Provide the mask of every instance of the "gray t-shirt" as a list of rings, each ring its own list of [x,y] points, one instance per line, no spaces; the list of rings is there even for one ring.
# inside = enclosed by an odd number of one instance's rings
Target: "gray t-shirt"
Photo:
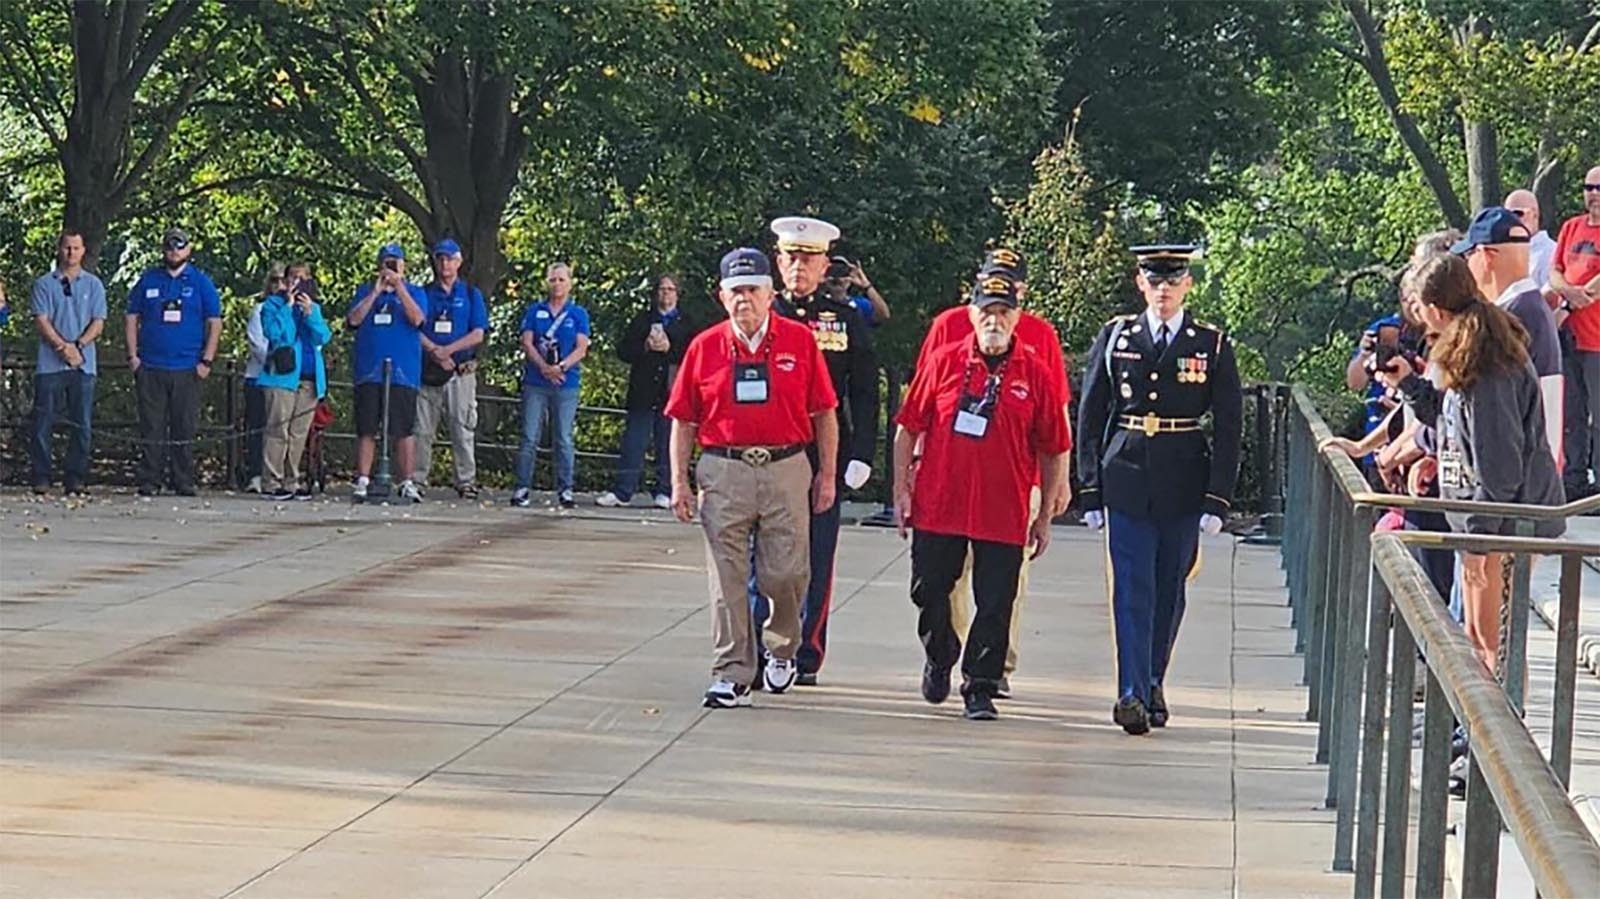
[[[94,273],[82,271],[69,283],[59,271],[54,271],[34,281],[31,296],[32,313],[36,316],[45,316],[62,339],[71,342],[83,334],[94,318],[107,319],[108,309],[104,285]],[[41,375],[69,370],[69,365],[40,337],[37,355],[37,370]],[[97,374],[96,344],[90,344],[82,348],[83,362],[81,370],[90,375]]]

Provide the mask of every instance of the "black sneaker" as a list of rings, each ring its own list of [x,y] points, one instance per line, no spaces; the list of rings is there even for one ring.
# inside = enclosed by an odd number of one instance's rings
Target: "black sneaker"
[[[160,489],[152,485],[144,484],[138,486],[136,491],[138,496],[145,497],[155,497],[158,493]]]
[[[309,501],[313,499],[313,492],[308,488],[303,487],[296,490],[293,494],[294,501]]]
[[[174,491],[178,496],[187,497],[195,497],[198,495],[197,488],[191,484],[186,486],[179,487]]]
[[[1133,696],[1127,696],[1118,701],[1113,710],[1113,721],[1131,735],[1141,735],[1147,733],[1150,729],[1148,713],[1143,702]]]
[[[531,506],[531,498],[529,488],[519,488],[514,490],[508,501],[510,505],[523,508]]]
[[[940,705],[948,698],[951,687],[951,667],[940,667],[931,662],[925,662],[921,683],[921,692],[924,699],[931,704]]]
[[[283,488],[279,488],[271,494],[270,498],[274,501],[283,502],[292,501],[295,495],[293,491]]]
[[[816,672],[802,672],[795,677],[795,686],[816,686],[818,683],[818,676]]]
[[[993,693],[994,698],[999,699],[1008,700],[1012,698],[1010,685],[1008,677],[1002,676],[996,683]]]
[[[1152,687],[1151,700],[1148,709],[1150,727],[1155,728],[1165,728],[1169,718],[1169,712],[1165,702],[1163,688],[1158,685]]]
[[[991,696],[985,691],[971,691],[964,694],[964,717],[969,720],[980,721],[997,720],[998,712]]]
[[[576,507],[576,502],[572,491],[568,490],[559,492],[558,500],[560,507],[566,509],[572,509]]]
[[[83,484],[75,482],[67,482],[64,488],[64,494],[68,496],[82,497],[86,497],[90,495],[89,489]]]
[[[48,494],[51,485],[47,482],[39,482],[32,485],[32,490],[33,494],[41,496]]]

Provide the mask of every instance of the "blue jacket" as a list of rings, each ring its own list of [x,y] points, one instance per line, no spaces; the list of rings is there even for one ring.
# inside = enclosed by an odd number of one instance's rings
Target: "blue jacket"
[[[305,350],[310,349],[316,364],[315,379],[316,395],[320,398],[326,394],[327,384],[322,348],[331,338],[331,331],[324,318],[319,304],[312,303],[309,314],[301,314],[282,295],[272,295],[265,298],[258,308],[261,332],[269,338],[278,334],[293,334],[296,338],[294,371],[272,375],[263,369],[258,379],[258,386],[294,391],[299,387],[301,361]]]

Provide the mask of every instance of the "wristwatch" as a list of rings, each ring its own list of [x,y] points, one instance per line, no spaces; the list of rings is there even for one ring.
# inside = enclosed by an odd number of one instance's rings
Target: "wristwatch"
[[[213,360],[206,358],[202,358],[199,364],[204,365],[209,368],[213,367]]]

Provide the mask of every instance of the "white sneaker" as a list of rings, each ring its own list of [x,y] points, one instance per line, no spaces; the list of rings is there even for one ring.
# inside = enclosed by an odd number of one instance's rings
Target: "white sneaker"
[[[263,482],[261,476],[253,476],[249,481],[245,489],[249,493],[259,494],[262,493]]]
[[[607,491],[598,495],[595,499],[595,504],[600,507],[613,508],[628,505],[618,497],[611,491]]]
[[[356,502],[364,501],[368,496],[369,477],[365,476],[359,476],[355,482],[352,491],[352,497]]]
[[[748,707],[752,704],[749,687],[741,684],[735,684],[726,680],[718,680],[711,685],[704,695],[703,706],[707,708],[725,708]]]
[[[782,694],[794,684],[798,670],[793,660],[770,657],[766,665],[764,675],[766,690],[774,694]]]
[[[672,504],[670,496],[663,494],[659,494],[655,496],[653,501],[655,506],[660,509],[672,509]]]
[[[401,483],[400,492],[401,499],[407,502],[415,504],[423,501],[422,492],[412,480],[408,479]]]

